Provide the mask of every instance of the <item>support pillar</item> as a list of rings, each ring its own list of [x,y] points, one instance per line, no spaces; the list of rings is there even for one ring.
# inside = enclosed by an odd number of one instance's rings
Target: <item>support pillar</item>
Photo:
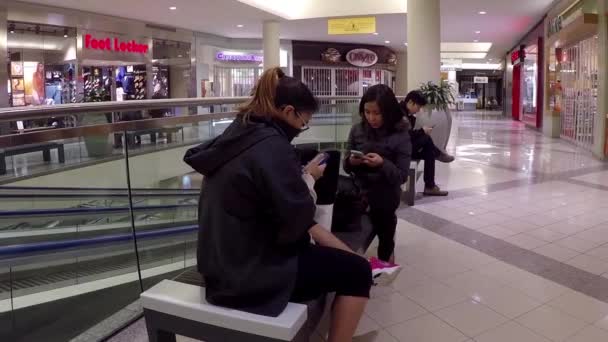
[[[608,12],[608,0],[598,0],[598,14],[600,12],[598,26],[598,66],[599,78],[598,101],[598,109],[594,124],[594,138],[593,153],[597,158],[605,159],[608,154],[608,142],[607,138],[608,130],[608,122],[607,118],[608,114],[608,17],[604,14]]]
[[[408,70],[407,66],[408,62],[407,52],[400,52],[397,56],[396,80],[395,85],[395,93],[399,96],[403,96],[407,95],[408,91]]]
[[[8,25],[7,18],[7,9],[6,2],[0,0],[0,57],[2,65],[0,68],[0,108],[8,107],[10,106],[7,86],[9,77],[7,67],[8,63],[7,40],[8,31],[7,30]],[[10,126],[8,122],[0,122],[0,135],[10,134]]]
[[[263,25],[263,36],[264,70],[280,66],[280,23],[276,21],[265,21]]]
[[[418,89],[422,83],[426,83],[430,81],[436,83],[440,82],[441,54],[441,34],[440,11],[440,0],[407,0],[407,40],[408,44],[407,65],[407,70],[408,90]]]

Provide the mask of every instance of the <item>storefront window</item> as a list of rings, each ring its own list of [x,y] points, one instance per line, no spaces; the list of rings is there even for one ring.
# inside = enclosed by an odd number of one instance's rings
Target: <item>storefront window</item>
[[[76,82],[75,78],[76,46],[75,29],[71,28],[13,22],[9,22],[8,27],[8,34],[7,38],[9,62],[9,98],[12,106],[49,105],[76,102]]]
[[[536,117],[537,115],[538,65],[537,61],[538,53],[538,45],[533,45],[526,48],[525,59],[523,67],[522,88],[522,99],[523,121],[535,126],[537,121]]]

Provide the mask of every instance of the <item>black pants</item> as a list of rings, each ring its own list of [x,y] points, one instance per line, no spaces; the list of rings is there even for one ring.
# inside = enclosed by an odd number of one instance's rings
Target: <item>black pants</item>
[[[424,177],[425,187],[430,189],[436,186],[435,179],[435,159],[442,153],[435,145],[432,139],[429,135],[425,134],[412,141],[412,159],[424,160]]]
[[[307,302],[318,298],[323,294],[335,292],[337,296],[345,296],[369,298],[372,284],[372,276],[369,262],[358,255],[336,249],[314,245],[310,245],[299,254],[298,270],[295,287],[291,300],[295,302]]]
[[[396,211],[399,207],[401,190],[400,186],[387,186],[377,186],[369,190],[367,195],[370,209],[369,216],[374,230],[374,234],[378,237],[379,242],[378,251],[378,258],[383,261],[389,261],[394,252],[395,244],[395,237],[397,222]]]

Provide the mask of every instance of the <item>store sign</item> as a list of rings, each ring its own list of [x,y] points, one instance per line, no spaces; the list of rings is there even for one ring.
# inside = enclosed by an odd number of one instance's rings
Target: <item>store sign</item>
[[[357,17],[355,18],[350,18],[328,19],[328,35],[341,35],[364,34],[371,34],[376,32],[376,17]]]
[[[552,35],[562,30],[563,26],[563,19],[562,15],[560,15],[550,20],[550,24],[549,22],[549,35]]]
[[[84,42],[84,48],[89,49],[103,51],[110,51],[124,53],[147,54],[149,50],[149,45],[139,43],[134,40],[124,41],[116,37],[96,37],[91,34],[86,34],[83,36]]]
[[[378,55],[374,52],[370,50],[366,49],[355,49],[350,51],[346,54],[346,58],[347,62],[355,66],[360,67],[367,67],[375,65],[378,61]]]
[[[474,79],[474,83],[477,84],[487,84],[489,79],[485,76],[475,76]]]
[[[216,53],[216,60],[220,61],[229,62],[259,63],[263,63],[263,56],[257,54],[243,53],[227,52],[221,51]]]
[[[513,51],[511,55],[511,61],[513,65],[516,65],[524,61],[525,57],[525,51],[524,49],[520,49],[520,50]]]

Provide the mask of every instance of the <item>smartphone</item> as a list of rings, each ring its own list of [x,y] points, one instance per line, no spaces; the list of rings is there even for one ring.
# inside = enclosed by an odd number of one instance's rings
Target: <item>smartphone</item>
[[[328,153],[321,153],[315,158],[318,158],[319,162],[319,165],[326,165],[330,157]]]
[[[365,154],[363,152],[355,150],[351,150],[350,152],[350,156],[356,158],[364,158]]]

